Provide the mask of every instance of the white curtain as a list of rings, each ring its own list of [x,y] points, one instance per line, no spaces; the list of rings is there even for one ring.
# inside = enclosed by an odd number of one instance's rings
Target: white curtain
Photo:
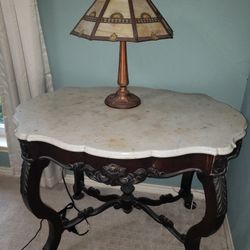
[[[48,58],[42,32],[36,0],[0,0],[0,79],[1,93],[3,97],[5,117],[5,123],[10,161],[14,176],[20,174],[21,164],[20,150],[18,142],[14,135],[14,125],[12,121],[12,116],[15,111],[16,106],[20,103],[29,99],[37,96],[44,92],[53,91],[52,79],[48,62]],[[42,180],[42,185],[52,187],[59,179],[60,174],[58,168],[49,166],[45,171]]]

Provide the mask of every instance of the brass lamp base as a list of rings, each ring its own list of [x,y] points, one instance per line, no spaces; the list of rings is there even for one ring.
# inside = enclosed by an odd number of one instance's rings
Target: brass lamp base
[[[120,109],[128,109],[133,108],[141,104],[140,98],[135,95],[136,94],[131,93],[125,88],[120,88],[117,92],[109,95],[105,100],[105,104],[110,107]]]
[[[126,42],[121,40],[120,44],[119,63],[118,76],[118,80],[117,82],[119,86],[119,88],[116,93],[114,93],[108,96],[105,100],[105,104],[110,107],[120,109],[128,109],[133,108],[141,104],[140,98],[126,90],[129,82],[128,77],[127,57]]]

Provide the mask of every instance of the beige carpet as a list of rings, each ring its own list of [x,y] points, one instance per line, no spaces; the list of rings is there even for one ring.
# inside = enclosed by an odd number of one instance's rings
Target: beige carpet
[[[112,208],[97,216],[89,219],[91,226],[91,230],[86,236],[80,237],[68,232],[64,233],[58,250],[136,250],[184,250],[183,245],[176,240],[167,230],[153,220],[142,211],[135,210],[129,215],[125,214],[120,210],[114,210]],[[13,178],[0,176],[0,250],[20,250],[32,237],[39,227],[39,220],[34,217],[26,208],[23,203],[19,191],[19,180]],[[163,213],[175,222],[176,228],[182,232],[186,232],[190,225],[200,220],[204,213],[204,202],[197,200],[198,208],[193,211],[188,210],[183,207],[182,201],[172,204],[164,205],[154,209],[160,213]],[[63,185],[59,184],[54,190],[42,189],[42,196],[44,200],[54,208],[62,208],[69,200],[64,190]],[[224,226],[216,234],[208,238],[202,240],[201,250],[224,250],[228,249]],[[38,236],[27,249],[30,250],[41,250],[47,236],[47,222],[44,221],[42,230]],[[80,208],[102,204],[90,197],[86,197],[78,203]],[[87,228],[86,224],[82,222],[81,229]],[[102,189],[104,193],[110,192],[110,189]]]

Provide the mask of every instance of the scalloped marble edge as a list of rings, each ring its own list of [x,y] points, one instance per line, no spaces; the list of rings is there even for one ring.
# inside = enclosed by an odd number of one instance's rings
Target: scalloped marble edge
[[[113,151],[109,151],[98,149],[93,148],[82,145],[78,145],[78,146],[66,143],[49,137],[38,135],[34,135],[30,134],[25,136],[21,133],[19,133],[18,128],[18,123],[15,119],[14,121],[17,127],[16,128],[15,135],[18,139],[23,140],[30,142],[34,142],[37,141],[47,143],[55,146],[67,151],[76,152],[80,152],[85,153],[99,157],[111,158],[116,159],[138,159],[152,157],[164,158],[196,153],[214,155],[214,156],[219,155],[226,155],[231,153],[236,147],[236,142],[243,138],[246,134],[247,125],[243,133],[239,134],[239,135],[232,138],[232,143],[226,147],[216,149],[214,148],[201,146],[197,146],[182,148],[165,151],[157,150],[147,150],[138,152],[133,152],[131,151],[127,152]]]
[[[215,156],[218,155],[226,155],[231,153],[236,147],[236,142],[244,138],[247,132],[246,131],[248,127],[247,120],[243,114],[241,114],[245,119],[245,126],[240,134],[236,135],[231,138],[231,143],[227,146],[219,148],[215,148],[203,146],[195,146],[183,148],[179,148],[170,150],[153,150],[135,151],[137,152],[130,151],[126,152],[116,151],[110,151],[99,149],[94,148],[83,145],[75,145],[63,142],[64,141],[54,139],[50,137],[43,136],[41,135],[23,134],[18,131],[19,123],[14,114],[13,121],[16,126],[15,135],[18,139],[23,140],[30,142],[34,142],[37,141],[47,143],[55,146],[67,151],[85,153],[95,156],[100,157],[118,159],[139,159],[151,157],[165,158],[197,153],[198,154],[206,154]],[[189,93],[179,92],[171,90],[166,90],[168,91],[174,93],[180,93],[186,95],[202,95],[212,100],[234,109],[231,105],[218,100],[206,94],[202,93]],[[59,90],[67,89],[73,87],[64,87]],[[139,87],[131,87],[131,89],[141,88]],[[101,88],[99,87],[88,87],[91,88]],[[164,90],[166,89],[157,89],[160,90]],[[47,95],[45,93],[41,95]],[[151,89],[150,87],[146,89]]]

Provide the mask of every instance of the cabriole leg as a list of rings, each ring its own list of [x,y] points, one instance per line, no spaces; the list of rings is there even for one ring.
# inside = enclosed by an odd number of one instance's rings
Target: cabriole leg
[[[74,193],[73,197],[75,200],[79,200],[83,198],[84,196],[83,190],[84,184],[84,173],[82,165],[78,166],[76,166],[74,170],[74,183],[73,187]]]
[[[189,209],[194,209],[196,208],[196,204],[193,200],[193,195],[191,191],[193,176],[194,176],[194,172],[188,172],[183,174],[181,184],[181,188],[179,192],[179,195],[183,198],[184,202],[184,206]]]
[[[185,250],[199,250],[200,242],[202,237],[207,237],[215,233],[221,226],[224,220],[227,209],[227,196],[226,179],[224,175],[215,177],[211,176],[206,176],[198,173],[198,177],[201,182],[203,186],[206,200],[206,208],[205,215],[201,222],[191,227],[187,233],[185,241]]]
[[[37,160],[35,161],[24,161],[22,166],[21,179],[21,187],[20,187],[23,200],[28,209],[39,219],[47,219],[49,226],[49,235],[46,243],[42,250],[56,250],[60,242],[62,233],[63,233],[63,228],[61,219],[57,212],[52,209],[46,205],[41,201],[40,194],[40,182],[42,173],[44,169],[48,166],[49,162],[48,160]]]

